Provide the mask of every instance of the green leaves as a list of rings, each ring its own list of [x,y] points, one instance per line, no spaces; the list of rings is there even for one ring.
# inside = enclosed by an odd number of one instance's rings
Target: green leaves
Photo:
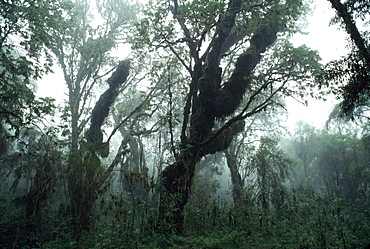
[[[342,102],[341,104],[342,116],[346,116],[353,119],[356,115],[356,111],[368,105],[370,90],[369,79],[370,81],[370,75],[369,71],[361,57],[359,51],[353,51],[348,56],[336,61],[332,61],[325,65],[324,69],[321,74],[317,75],[316,80],[320,87],[336,95]]]
[[[45,46],[54,43],[54,37],[50,35],[50,27],[54,27],[62,25],[61,16],[58,14],[63,11],[62,6],[63,1],[55,1],[51,2],[38,0],[34,1],[22,0],[10,1],[12,2],[4,1],[0,2],[0,12],[2,21],[0,27],[0,33],[2,37],[0,41],[0,92],[1,96],[0,101],[1,105],[0,110],[0,121],[9,125],[11,129],[15,129],[17,135],[22,126],[26,126],[39,119],[44,115],[52,113],[53,106],[52,99],[43,98],[37,99],[34,94],[35,88],[33,80],[40,79],[42,75],[51,71],[52,62],[50,53]]]
[[[183,5],[180,5],[178,11],[180,16],[184,19],[186,24],[190,26],[190,31],[194,34],[194,38],[200,35],[205,30],[210,30],[220,19],[226,9],[227,2],[222,0],[218,1],[208,0],[194,0],[192,1],[185,1]]]
[[[344,115],[353,119],[355,111],[368,105],[370,90],[369,80],[370,78],[370,56],[368,38],[368,31],[362,32],[359,31],[359,24],[355,19],[361,19],[361,21],[368,20],[368,15],[369,1],[365,0],[357,0],[349,1],[343,4],[337,0],[330,0],[332,7],[337,13],[333,21],[336,22],[341,22],[351,39],[352,47],[349,56],[338,61],[333,61],[328,64],[322,77],[318,78],[318,81],[324,86],[328,87],[337,97],[342,99],[341,108]]]

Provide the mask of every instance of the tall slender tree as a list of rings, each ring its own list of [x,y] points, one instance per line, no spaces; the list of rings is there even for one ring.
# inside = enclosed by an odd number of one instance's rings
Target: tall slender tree
[[[128,83],[127,79],[129,74],[130,66],[130,60],[123,60],[117,63],[117,59],[110,55],[110,51],[116,47],[119,41],[125,38],[121,32],[133,19],[135,14],[134,7],[125,2],[107,0],[94,2],[82,0],[77,0],[70,11],[66,12],[64,18],[69,25],[64,29],[52,29],[52,35],[57,38],[55,43],[48,46],[57,58],[58,63],[62,70],[68,91],[68,101],[62,117],[66,124],[63,135],[67,136],[69,147],[69,157],[66,175],[68,189],[69,207],[73,217],[75,234],[78,238],[82,230],[88,229],[92,219],[93,205],[95,200],[102,192],[109,175],[116,163],[111,164],[106,170],[101,163],[101,158],[109,155],[109,144],[111,136],[104,139],[103,124],[107,119],[111,108],[120,92]],[[99,84],[105,84],[106,89],[96,101],[95,93],[98,89]],[[101,23],[94,23],[92,17],[92,9],[97,10]],[[117,157],[123,156],[122,152],[118,151]],[[106,75],[111,75],[107,80]],[[115,158],[115,162],[119,159]]]
[[[253,158],[252,162],[257,171],[258,194],[257,195],[258,200],[265,214],[267,214],[270,204],[272,204],[277,207],[280,207],[284,202],[285,193],[283,183],[289,169],[293,164],[293,161],[279,148],[277,139],[266,137],[262,137],[260,145],[256,153]]]

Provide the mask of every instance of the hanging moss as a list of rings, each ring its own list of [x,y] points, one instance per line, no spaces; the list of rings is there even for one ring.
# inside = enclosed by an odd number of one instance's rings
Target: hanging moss
[[[91,115],[91,123],[90,127],[86,133],[87,142],[92,146],[95,147],[95,151],[99,152],[103,156],[108,156],[109,149],[109,145],[102,143],[103,139],[103,134],[101,128],[105,119],[108,115],[111,107],[119,93],[118,90],[120,86],[126,81],[129,74],[130,63],[128,59],[120,62],[117,68],[110,78],[107,81],[110,87],[101,95],[94,108]]]
[[[243,120],[239,120],[233,124],[229,127],[225,129],[216,137],[207,144],[203,145],[201,149],[200,155],[203,156],[209,154],[213,154],[217,152],[222,151],[228,148],[234,136],[236,135],[243,130],[245,125],[245,121]],[[215,129],[209,134],[208,139],[213,137],[216,133],[218,133],[220,129]]]
[[[217,104],[216,117],[224,117],[232,114],[238,107],[250,83],[250,77],[261,58],[261,54],[264,53],[268,46],[272,45],[276,38],[277,33],[283,27],[278,23],[271,24],[262,24],[253,35],[250,41],[250,47],[237,59],[236,66],[228,82],[225,83],[223,88],[218,93],[216,102]]]
[[[213,121],[215,117],[215,113],[217,110],[216,106],[218,101],[217,97],[221,82],[222,68],[218,67],[212,70],[208,65],[203,72],[203,76],[198,80],[198,84],[200,93],[199,98],[199,107],[198,109],[202,108],[205,114],[201,114],[202,116],[207,115],[207,120],[211,121],[208,127],[208,132],[214,126]],[[202,123],[203,126],[207,123]]]
[[[276,34],[279,28],[275,25],[265,23],[261,25],[252,37],[250,41],[251,45],[256,47],[256,49],[259,53],[263,53],[265,52],[267,47],[271,45],[276,39]]]

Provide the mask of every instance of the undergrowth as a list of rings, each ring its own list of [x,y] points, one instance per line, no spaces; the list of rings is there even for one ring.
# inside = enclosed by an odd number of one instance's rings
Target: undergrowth
[[[326,195],[316,195],[311,198],[296,196],[277,209],[271,207],[266,214],[257,206],[236,209],[230,203],[214,198],[209,198],[206,205],[200,206],[188,204],[185,211],[186,232],[180,236],[174,232],[164,232],[157,229],[155,219],[157,214],[154,203],[149,201],[150,197],[139,197],[129,200],[126,194],[119,193],[98,208],[96,220],[89,230],[82,234],[78,240],[74,238],[67,219],[59,218],[42,225],[49,231],[41,230],[27,233],[27,228],[32,221],[22,215],[22,210],[14,207],[14,203],[5,198],[0,198],[1,219],[0,226],[1,248],[48,248],[52,249],[65,248],[91,248],[95,249],[106,248],[176,248],[180,249],[191,248],[365,248],[370,242],[370,223],[368,203],[362,202],[347,203],[339,198],[332,198]]]

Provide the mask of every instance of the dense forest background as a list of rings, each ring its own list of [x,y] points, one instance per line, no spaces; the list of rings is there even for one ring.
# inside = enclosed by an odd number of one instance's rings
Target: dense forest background
[[[0,248],[370,248],[370,129],[369,118],[370,96],[369,0],[329,1],[332,8],[332,19],[348,36],[347,43],[348,55],[323,65],[319,53],[304,45],[295,47],[290,41],[294,34],[301,33],[313,3],[296,0],[245,1],[241,0],[155,0],[144,3],[116,0],[2,0],[0,7]],[[297,123],[294,132],[284,127],[286,116],[286,100],[293,99],[300,105],[312,99],[324,100],[329,96],[335,96],[339,102],[328,115],[325,127],[318,128],[303,122]],[[53,70],[59,71],[47,85],[51,94],[61,82],[65,86],[65,102],[56,102],[52,97],[41,97],[37,94],[38,84],[46,75],[53,75]]]

